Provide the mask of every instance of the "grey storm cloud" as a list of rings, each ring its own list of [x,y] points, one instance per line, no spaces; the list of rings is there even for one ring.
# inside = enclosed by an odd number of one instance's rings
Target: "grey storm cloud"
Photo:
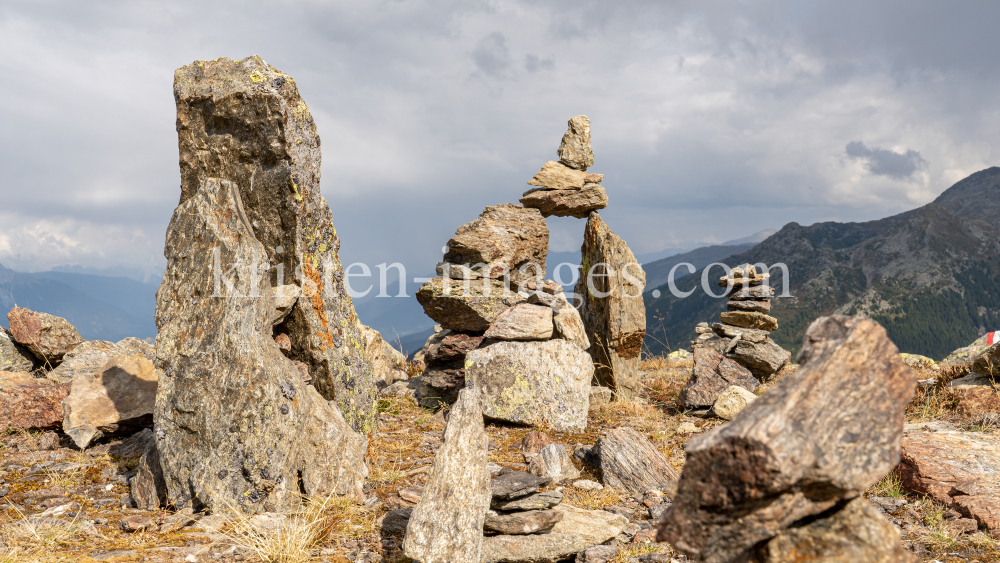
[[[852,141],[846,145],[846,154],[852,158],[864,161],[864,165],[872,174],[886,176],[899,179],[910,177],[915,172],[926,167],[927,162],[918,151],[907,150],[903,153],[898,153],[890,150],[879,148],[869,148],[861,141]]]
[[[472,56],[477,68],[489,75],[499,76],[511,66],[510,54],[506,44],[506,38],[500,33],[495,32],[480,40]]]

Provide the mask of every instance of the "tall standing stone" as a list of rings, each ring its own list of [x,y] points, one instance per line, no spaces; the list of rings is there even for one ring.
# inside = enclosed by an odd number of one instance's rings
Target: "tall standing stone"
[[[182,204],[193,197],[207,177],[219,178],[235,183],[244,204],[240,214],[263,247],[261,261],[271,267],[270,286],[295,283],[303,292],[279,329],[291,338],[290,358],[307,364],[315,388],[328,400],[336,401],[347,421],[359,432],[375,431],[376,387],[364,354],[365,340],[351,299],[346,291],[338,252],[340,244],[329,207],[320,192],[320,141],[310,110],[301,98],[295,81],[254,55],[238,62],[224,57],[213,61],[199,61],[176,70],[174,85],[180,154]]]
[[[287,510],[299,504],[301,491],[311,496],[358,493],[367,473],[363,459],[368,441],[350,428],[335,405],[325,400],[313,387],[304,383],[293,361],[284,356],[272,337],[271,319],[276,306],[268,272],[258,266],[266,248],[255,238],[241,202],[238,184],[211,178],[176,208],[166,235],[167,270],[157,294],[156,320],[158,329],[154,364],[164,375],[159,379],[154,414],[154,435],[170,503],[178,507],[238,507],[247,513]],[[218,292],[212,273],[217,265],[227,272],[225,296]]]
[[[452,407],[444,433],[444,441],[437,453],[421,497],[409,520],[403,545],[405,555],[423,563],[478,563],[482,557],[483,527],[491,500],[490,475],[487,469],[488,437],[485,431],[483,415],[475,392],[467,389],[459,392],[458,399]]]
[[[558,152],[561,162],[568,167],[578,170],[585,171],[594,164],[594,157],[591,145],[590,119],[582,114],[568,120],[568,129],[562,139]]]
[[[582,300],[581,313],[591,346],[590,351],[595,363],[595,377],[601,385],[615,388],[619,398],[637,397],[641,387],[639,366],[641,349],[646,327],[645,311],[642,296],[645,285],[645,273],[624,241],[610,230],[597,213],[593,211],[587,220],[582,248],[581,275],[575,290],[578,299]]]

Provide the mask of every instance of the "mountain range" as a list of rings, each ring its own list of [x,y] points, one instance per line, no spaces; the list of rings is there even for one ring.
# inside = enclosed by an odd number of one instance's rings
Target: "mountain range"
[[[996,166],[976,173],[950,187],[930,204],[888,218],[860,223],[823,222],[808,226],[790,223],[755,247],[719,260],[731,267],[744,263],[787,264],[788,274],[773,268],[771,282],[780,295],[786,282],[791,296],[774,298],[771,314],[779,320],[779,328],[771,337],[785,348],[797,353],[806,327],[817,317],[834,313],[868,315],[884,325],[892,339],[903,352],[916,353],[939,359],[988,331],[1000,327],[1000,170]],[[646,293],[648,354],[686,347],[698,322],[716,322],[726,300],[709,296],[699,289],[688,298],[677,298],[662,284],[658,299]],[[699,285],[701,272],[678,278],[677,286],[683,291]],[[723,275],[722,268],[714,268],[710,280]]]

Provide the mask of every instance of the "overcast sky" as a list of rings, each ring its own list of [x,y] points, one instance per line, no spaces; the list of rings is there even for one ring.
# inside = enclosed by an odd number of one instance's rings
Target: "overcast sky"
[[[5,0],[0,5],[0,262],[20,270],[39,270],[66,264],[162,271],[164,233],[179,192],[172,71],[195,60],[258,55],[295,79],[317,122],[323,146],[323,193],[331,205],[346,262],[403,262],[416,276],[431,271],[448,237],[490,205],[516,201],[545,160],[553,160],[568,118],[583,113],[591,118],[596,172],[604,174],[610,204],[601,217],[638,252],[737,238],[787,223],[873,220],[927,203],[956,181],[1000,161],[1000,67],[995,61],[1000,3],[895,1],[769,2],[448,1],[258,2],[66,2]],[[549,219],[552,251],[579,249],[584,220]]]

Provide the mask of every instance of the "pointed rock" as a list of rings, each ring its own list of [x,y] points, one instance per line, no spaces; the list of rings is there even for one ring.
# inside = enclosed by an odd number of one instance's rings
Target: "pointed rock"
[[[549,232],[542,214],[536,209],[529,209],[513,204],[503,204],[486,208],[477,219],[458,228],[454,237],[448,241],[444,258],[445,263],[465,266],[485,277],[499,279],[509,276],[511,289],[516,290],[518,285],[530,279],[544,277],[548,250]]]
[[[583,115],[578,115],[568,120],[568,129],[562,139],[558,152],[561,162],[567,166],[574,169],[584,171],[594,163],[594,157],[591,146],[591,140],[590,121],[588,117]]]

